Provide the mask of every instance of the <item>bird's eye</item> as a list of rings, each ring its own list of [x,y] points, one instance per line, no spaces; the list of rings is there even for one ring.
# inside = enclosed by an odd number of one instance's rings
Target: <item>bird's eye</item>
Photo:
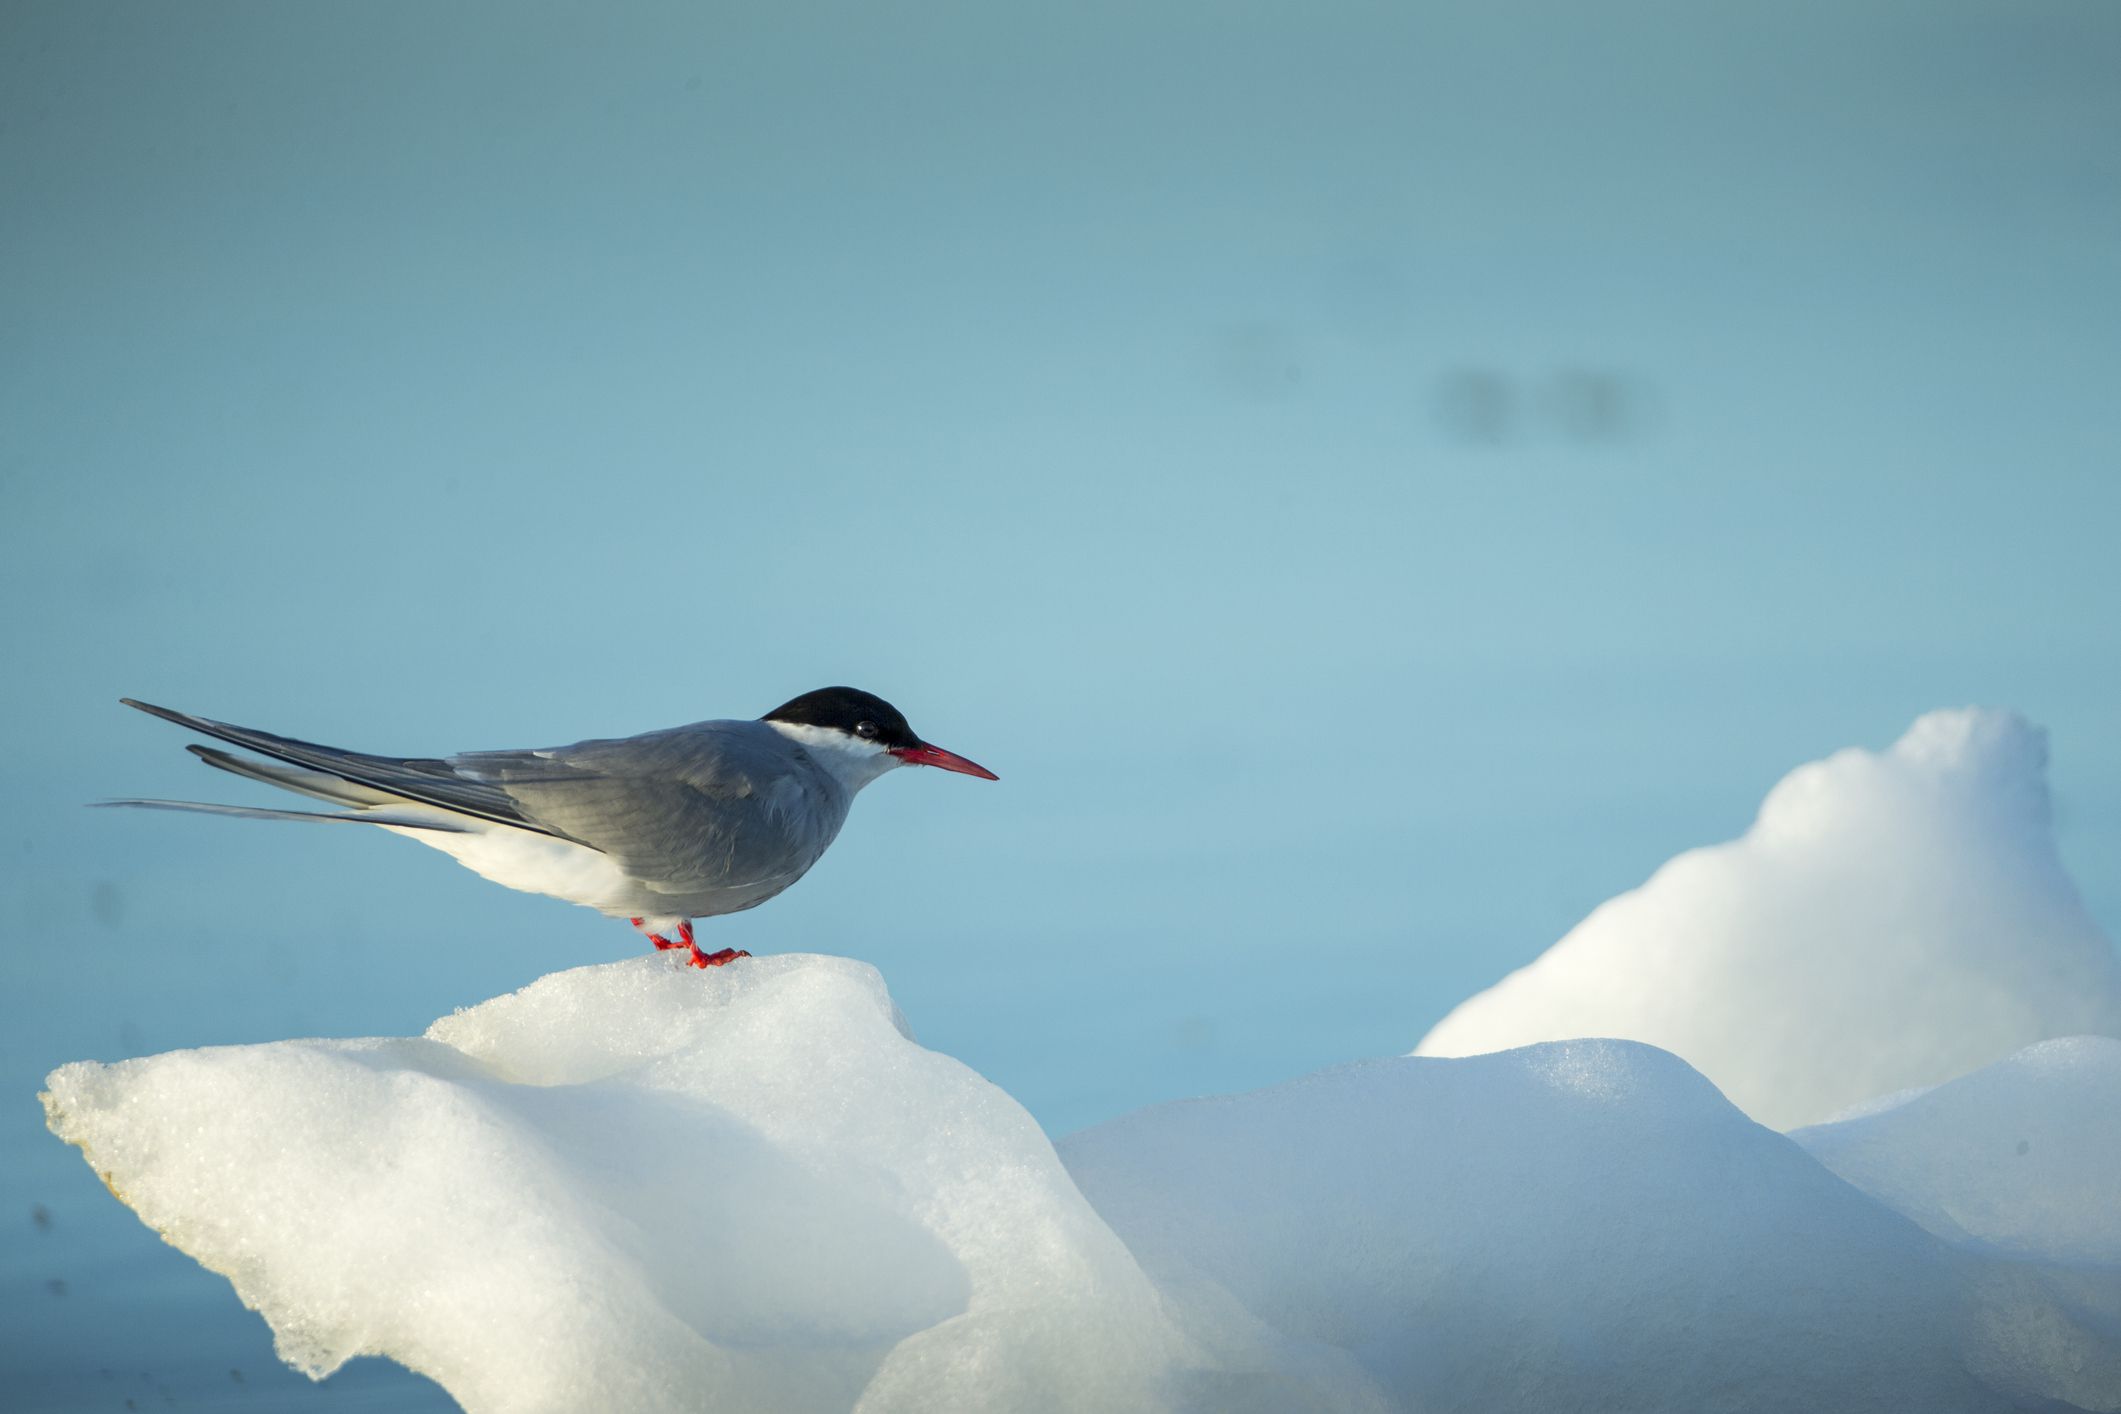
[[[861,738],[868,739],[876,737],[878,730],[876,723],[869,721],[860,721],[855,728],[855,734]]]

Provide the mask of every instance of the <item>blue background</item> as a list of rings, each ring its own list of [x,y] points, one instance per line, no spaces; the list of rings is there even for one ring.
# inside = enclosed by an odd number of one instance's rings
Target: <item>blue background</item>
[[[351,748],[416,753],[551,743],[765,710],[802,689],[845,681],[890,697],[926,735],[999,771],[1001,784],[906,772],[869,791],[827,862],[786,898],[703,930],[710,946],[843,952],[879,965],[922,1039],[1003,1084],[1056,1134],[1162,1098],[1260,1085],[1339,1060],[1408,1050],[1434,1020],[1680,849],[1733,836],[1784,770],[1846,744],[1882,745],[1931,706],[2013,704],[2052,730],[2061,847],[2109,934],[2121,919],[2121,582],[2112,545],[2121,516],[2121,9],[2088,0],[1356,5],[154,5],[10,1],[0,12],[0,728],[0,968],[0,1390],[11,1407],[399,1407],[418,1383],[373,1361],[317,1391],[271,1363],[262,1324],[120,1209],[43,1126],[33,1095],[56,1063],[295,1035],[399,1034],[554,969],[636,953],[625,927],[482,880],[385,835],[79,809],[112,794],[265,800],[183,754],[184,735],[115,705],[121,693]]]

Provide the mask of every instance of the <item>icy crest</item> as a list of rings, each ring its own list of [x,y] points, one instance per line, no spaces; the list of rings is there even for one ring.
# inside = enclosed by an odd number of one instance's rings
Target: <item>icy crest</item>
[[[1970,709],[1926,714],[1886,753],[1846,750],[1793,771],[1769,793],[1752,828],[1740,840],[1679,855],[1639,888],[1605,903],[1533,963],[1458,1006],[1421,1040],[1416,1055],[1463,1056],[1552,1039],[1592,1035],[1636,1038],[1675,1052],[1702,1071],[1748,1114],[1779,1129],[1818,1121],[1875,1095],[1945,1081],[2042,1039],[2079,1034],[2121,1034],[2121,962],[2080,903],[2054,849],[2044,777],[2045,735],[2013,713]]]

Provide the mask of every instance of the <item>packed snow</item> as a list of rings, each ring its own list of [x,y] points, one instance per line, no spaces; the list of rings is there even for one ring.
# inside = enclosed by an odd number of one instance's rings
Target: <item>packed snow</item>
[[[472,1411],[747,1409],[1697,1409],[2000,1410],[2025,1401],[2121,1408],[2121,1200],[2112,1159],[2113,1055],[2095,1055],[2089,1083],[2054,1083],[2056,1057],[2039,1049],[1895,1110],[1805,1132],[1804,1147],[1749,1121],[1676,1056],[1628,1041],[1572,1041],[1463,1060],[1393,1058],[1336,1069],[1255,1094],[1157,1107],[1051,1145],[1022,1108],[959,1063],[915,1045],[871,968],[831,957],[781,956],[704,974],[657,956],[565,972],[438,1022],[420,1039],[285,1042],[64,1067],[50,1078],[50,1119],[150,1226],[230,1281],[271,1324],[285,1359],[320,1376],[357,1353],[385,1354],[431,1376]],[[2015,1228],[2023,1255],[1953,1246],[1895,1210],[1951,1206],[1913,1180],[1968,1135],[1977,1190],[2003,1183],[1989,1160],[2028,1089],[2041,1092],[2039,1184]],[[1952,1106],[1945,1128],[1877,1129],[1927,1100]],[[1876,1199],[1840,1180],[1805,1148],[1851,1164]]]
[[[420,1038],[291,1041],[65,1066],[48,1077],[48,1122],[150,1227],[229,1281],[270,1325],[284,1359],[321,1378],[357,1354],[384,1354],[430,1376],[471,1411],[659,1410],[1640,1411],[2121,1411],[2121,1040],[2048,1033],[2112,1020],[2112,954],[2085,919],[2047,841],[2038,733],[2007,715],[1930,716],[1884,757],[1846,753],[1785,780],[1744,841],[1682,858],[1447,1026],[1550,1023],[1556,978],[1584,977],[1607,1014],[1658,1018],[1763,1119],[1815,1114],[1838,1097],[1856,1108],[1785,1136],[1756,1122],[1682,1057],[1636,1039],[1558,1039],[1494,1053],[1359,1061],[1254,1093],[1160,1105],[1052,1143],[1022,1106],[959,1062],[919,1046],[872,967],[824,955],[765,956],[704,973],[659,955],[563,972],[438,1021]],[[1686,1025],[1685,1003],[1735,1034]]]
[[[2121,1035],[2121,961],[2086,910],[2060,862],[2051,832],[2044,733],[2012,712],[1972,709],[1928,713],[1885,753],[1850,749],[1794,770],[1771,791],[1742,839],[1677,856],[1641,887],[1605,903],[1533,963],[1458,1006],[1418,1043],[1418,1056],[1463,1056],[1574,1036],[1614,1036],[1646,1041],[1686,1058],[1748,1114],[1778,1129],[1813,1123],[1883,1093],[1944,1082],[2041,1040],[2080,1034]]]

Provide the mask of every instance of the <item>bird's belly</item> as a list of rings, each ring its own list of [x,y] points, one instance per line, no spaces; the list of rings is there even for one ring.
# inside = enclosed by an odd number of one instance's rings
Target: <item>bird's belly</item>
[[[455,833],[384,826],[389,830],[448,854],[479,875],[508,888],[556,897],[623,918],[643,911],[641,885],[627,878],[610,855],[569,841],[502,826],[475,832]]]

